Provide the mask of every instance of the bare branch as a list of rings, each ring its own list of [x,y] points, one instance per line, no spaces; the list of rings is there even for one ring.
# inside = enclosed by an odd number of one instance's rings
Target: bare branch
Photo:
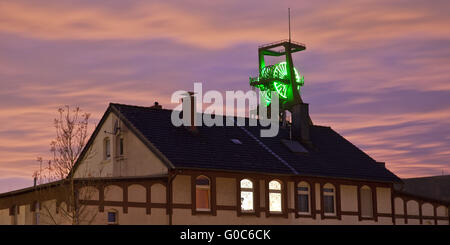
[[[59,180],[63,180],[58,188],[63,188],[63,197],[59,197],[67,205],[67,210],[62,209],[58,216],[62,216],[73,224],[78,224],[86,219],[90,222],[91,218],[86,216],[89,215],[95,217],[96,214],[91,214],[83,213],[87,210],[78,200],[80,197],[78,191],[84,186],[75,183],[74,176],[70,174],[84,149],[86,145],[89,132],[88,131],[90,113],[85,113],[78,107],[70,108],[70,106],[66,105],[58,109],[58,115],[54,120],[55,134],[55,138],[51,141],[50,146],[51,160],[45,160],[41,157],[38,157],[39,169],[33,173],[39,185]],[[90,159],[93,152],[89,147],[86,151],[85,159]],[[46,214],[55,220],[49,208],[45,206]],[[83,200],[87,197],[81,197]]]

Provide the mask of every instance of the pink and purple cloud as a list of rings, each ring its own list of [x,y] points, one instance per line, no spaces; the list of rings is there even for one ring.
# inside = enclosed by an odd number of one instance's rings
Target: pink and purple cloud
[[[287,38],[287,7],[291,7],[293,39],[305,43],[308,49],[295,55],[295,64],[305,77],[302,96],[309,105],[314,123],[331,126],[378,161],[385,161],[388,167],[402,178],[450,173],[450,28],[449,1],[317,1],[311,2],[285,1],[150,1],[39,1],[5,1],[0,4],[0,118],[0,193],[32,185],[32,172],[37,169],[36,157],[48,155],[49,143],[54,135],[52,121],[59,106],[67,104],[79,106],[93,115],[91,127],[95,125],[110,102],[144,105],[151,105],[156,100],[171,109],[170,96],[176,89],[193,89],[193,82],[203,82],[204,89],[227,90],[248,90],[248,77],[257,73],[257,45]]]

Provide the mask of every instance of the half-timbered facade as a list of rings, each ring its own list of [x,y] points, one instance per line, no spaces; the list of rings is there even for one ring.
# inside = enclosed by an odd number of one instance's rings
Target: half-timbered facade
[[[78,196],[80,204],[84,205],[92,216],[91,224],[309,224],[450,224],[449,203],[404,193],[394,189],[394,184],[402,183],[400,179],[386,168],[384,164],[374,160],[329,127],[312,125],[308,128],[311,144],[305,145],[290,139],[289,128],[281,128],[278,136],[270,138],[259,138],[259,127],[237,126],[184,128],[173,126],[170,121],[171,111],[155,107],[142,107],[117,104],[110,104],[88,143],[84,152],[95,152],[92,156],[81,155],[73,172],[80,189],[75,193],[89,192],[90,196]],[[66,207],[63,197],[64,188],[56,182],[0,194],[0,224],[68,224],[58,216]],[[43,211],[52,213],[51,220]]]

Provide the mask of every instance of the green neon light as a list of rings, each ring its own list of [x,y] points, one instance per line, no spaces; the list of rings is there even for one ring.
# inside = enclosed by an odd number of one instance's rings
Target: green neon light
[[[275,91],[279,96],[281,100],[288,100],[288,92],[290,84],[290,78],[288,75],[288,67],[286,62],[281,62],[274,65],[265,66],[260,69],[260,73],[259,77],[249,79],[250,83],[261,91],[262,96],[266,99],[268,105],[270,105],[271,99],[271,91]],[[300,87],[304,85],[304,77],[299,74],[298,70],[294,66],[294,75],[296,87],[298,91],[300,91]]]
[[[288,71],[288,67],[286,62],[282,62],[277,64],[276,63],[273,76],[278,78],[280,79],[284,79],[289,80]],[[294,70],[295,82],[301,84],[301,78],[299,74],[297,69],[294,66]]]
[[[266,106],[269,106],[271,102],[271,91],[269,90],[261,90],[260,94],[263,96],[266,102]]]
[[[274,82],[274,86],[278,95],[282,97],[283,98],[287,99],[287,87],[289,87],[285,84],[277,82]]]

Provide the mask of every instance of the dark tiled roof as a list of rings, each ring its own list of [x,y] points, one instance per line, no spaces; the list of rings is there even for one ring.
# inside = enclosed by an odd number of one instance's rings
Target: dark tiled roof
[[[444,201],[450,203],[450,175],[444,175],[442,176],[434,176],[428,177],[414,178],[402,179],[404,184],[402,185],[396,185],[396,189],[404,193],[410,194],[427,198]]]
[[[253,127],[245,126],[244,128],[236,126],[220,127],[215,126],[211,127],[203,126],[198,128],[198,134],[194,134],[183,127],[174,127],[171,122],[171,110],[158,110],[142,107],[117,104],[110,104],[114,109],[118,111],[177,168],[192,168],[284,174],[294,174],[316,176],[355,179],[393,182],[400,181],[398,177],[364,153],[329,127],[317,126],[312,126],[310,134],[315,150],[311,150],[307,153],[292,153],[280,140],[289,138],[289,129],[281,129],[277,137],[265,138],[260,137],[261,126]],[[230,139],[239,139],[243,144],[234,144]],[[248,133],[256,137],[251,137]]]

